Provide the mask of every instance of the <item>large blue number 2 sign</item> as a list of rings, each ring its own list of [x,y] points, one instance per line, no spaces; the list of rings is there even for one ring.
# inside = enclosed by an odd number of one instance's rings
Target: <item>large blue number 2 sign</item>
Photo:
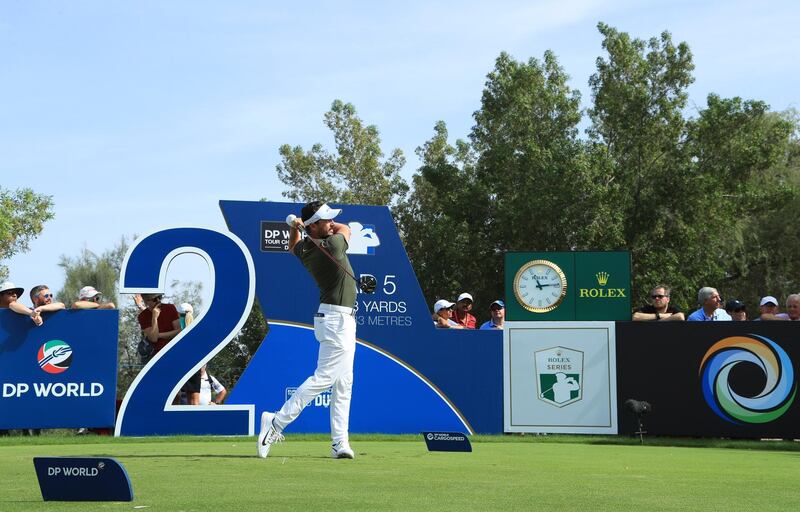
[[[217,353],[239,332],[252,306],[255,286],[253,261],[243,242],[232,234],[207,229],[182,227],[157,231],[139,239],[126,256],[121,275],[120,293],[164,293],[166,286],[166,275],[170,262],[180,254],[197,254],[207,262],[211,275],[211,302],[203,313],[187,328],[171,341],[141,370],[124,397],[117,420],[115,434],[132,436],[186,434],[253,435],[254,405],[194,406],[175,406],[171,404],[184,382]]]

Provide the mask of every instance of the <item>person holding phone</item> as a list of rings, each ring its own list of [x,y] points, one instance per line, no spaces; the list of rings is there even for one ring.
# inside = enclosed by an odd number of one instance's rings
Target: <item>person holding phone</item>
[[[142,298],[145,308],[138,314],[138,321],[143,334],[150,343],[153,344],[154,350],[153,355],[157,354],[171,340],[180,332],[181,328],[179,315],[176,307],[172,304],[166,304],[161,302],[162,298],[162,294],[142,294]]]

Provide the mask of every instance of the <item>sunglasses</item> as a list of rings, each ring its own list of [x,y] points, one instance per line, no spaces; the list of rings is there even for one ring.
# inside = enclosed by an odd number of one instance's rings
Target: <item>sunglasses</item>
[[[489,310],[494,311],[498,311],[502,309],[504,309],[498,306],[493,306],[489,308],[491,309]]]
[[[89,301],[94,302],[100,302],[101,296],[98,294],[93,297],[88,299]]]
[[[659,294],[650,295],[652,299],[662,299],[670,296],[667,295]]]

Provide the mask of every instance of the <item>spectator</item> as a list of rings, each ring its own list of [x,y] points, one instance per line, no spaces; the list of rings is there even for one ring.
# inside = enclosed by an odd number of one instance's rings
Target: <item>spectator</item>
[[[452,320],[453,306],[456,304],[441,298],[434,305],[434,325],[438,328],[442,328],[463,329],[463,326]]]
[[[687,321],[731,321],[732,319],[725,310],[719,307],[722,303],[722,299],[716,288],[708,287],[703,287],[698,292],[698,303],[701,307],[688,316]]]
[[[476,319],[470,312],[473,306],[473,297],[468,293],[461,293],[457,299],[455,309],[453,313],[453,320],[467,329],[475,329],[477,325]]]
[[[490,308],[491,319],[481,325],[480,330],[503,329],[504,323],[505,306],[503,301],[498,299],[491,303]]]
[[[180,316],[181,328],[184,329],[193,322],[193,308],[191,304],[185,302],[181,304],[177,307]]]
[[[727,302],[725,309],[727,313],[731,316],[734,321],[746,321],[747,319],[746,307],[744,303],[736,299],[732,299]]]
[[[78,300],[70,307],[73,309],[115,309],[116,307],[113,302],[102,302],[102,293],[94,288],[93,286],[85,286],[79,290]]]
[[[0,285],[0,309],[8,309],[22,315],[30,317],[36,326],[42,325],[43,321],[40,313],[18,302],[18,298],[23,294],[24,289],[20,287],[16,287],[12,282],[7,281]]]
[[[158,353],[165,345],[179,333],[181,329],[178,311],[173,304],[161,304],[162,294],[143,294],[142,298],[146,308],[138,314],[138,320],[141,330],[148,341],[154,345],[154,355]]]
[[[765,296],[760,300],[759,307],[759,311],[760,315],[777,315],[779,312],[779,302],[775,297],[771,296]],[[760,316],[753,321],[761,321],[764,319]]]
[[[199,370],[189,378],[182,386],[181,391],[186,394],[186,401],[188,405],[195,405],[206,404],[201,401],[201,370]],[[188,303],[182,303],[177,308],[179,315],[180,328],[183,330],[193,322],[193,307]]]
[[[31,289],[29,294],[35,311],[39,313],[56,311],[65,309],[65,305],[60,302],[53,302],[54,295],[46,285],[38,285]]]
[[[786,305],[787,313],[779,313],[773,314],[763,313],[760,318],[765,321],[769,320],[790,321],[800,321],[800,294],[790,294],[786,300]]]
[[[215,405],[223,403],[224,400],[227,394],[226,388],[212,375],[207,370],[207,366],[203,365],[200,370],[201,383],[200,392],[200,405]],[[212,391],[216,396],[212,399]]]
[[[137,318],[144,336],[153,346],[153,352],[150,357],[154,356],[165,347],[167,343],[171,340],[180,332],[181,328],[178,311],[174,305],[161,302],[162,294],[142,294],[142,300],[147,308],[140,312]],[[180,405],[180,392],[178,392],[173,401],[173,405]]]
[[[674,306],[670,306],[670,295],[671,291],[669,287],[665,285],[658,285],[652,289],[650,294],[651,304],[637,309],[632,316],[632,321],[685,321],[684,313]]]

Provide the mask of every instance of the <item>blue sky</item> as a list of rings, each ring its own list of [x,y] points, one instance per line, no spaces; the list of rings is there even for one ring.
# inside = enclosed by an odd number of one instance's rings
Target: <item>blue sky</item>
[[[409,158],[403,176],[410,178],[417,166],[413,150],[431,137],[436,121],[445,120],[453,139],[467,136],[487,75],[501,50],[523,61],[552,49],[589,105],[588,81],[601,50],[596,24],[601,20],[636,37],[648,38],[668,29],[676,41],[687,41],[694,55],[696,81],[690,88],[691,110],[702,108],[708,93],[764,100],[776,111],[799,106],[800,70],[793,60],[800,45],[800,9],[795,2],[610,1],[432,2],[303,2],[292,5],[251,1],[5,1],[0,4],[0,186],[9,189],[25,187],[53,196],[56,217],[26,253],[7,260],[12,281],[26,288],[45,282],[58,291],[64,276],[57,264],[60,254],[75,256],[85,247],[99,254],[112,247],[122,237],[178,224],[224,229],[218,200],[282,200],[283,185],[277,180],[278,147],[285,143],[307,147],[318,141],[330,148],[333,140],[321,120],[335,98],[354,104],[363,120],[380,128],[385,153],[399,146]],[[205,281],[204,269],[189,259],[179,260],[170,277]]]

